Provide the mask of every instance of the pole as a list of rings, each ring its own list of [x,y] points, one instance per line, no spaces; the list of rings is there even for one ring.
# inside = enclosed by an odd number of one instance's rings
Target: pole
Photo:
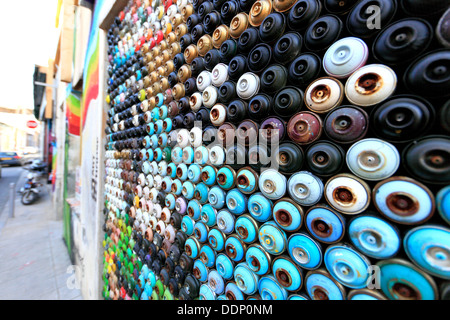
[[[9,198],[10,204],[10,210],[9,217],[12,218],[14,217],[15,201],[15,183],[10,183],[10,200]]]

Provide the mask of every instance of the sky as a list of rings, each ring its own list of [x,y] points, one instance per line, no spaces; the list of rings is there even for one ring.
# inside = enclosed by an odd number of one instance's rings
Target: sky
[[[2,7],[2,17],[0,21],[0,38],[2,42],[0,53],[0,107],[24,107],[33,108],[33,76],[35,64],[47,66],[49,58],[54,58],[58,41],[58,32],[55,26],[55,20],[58,0],[22,0],[18,1],[0,0]]]

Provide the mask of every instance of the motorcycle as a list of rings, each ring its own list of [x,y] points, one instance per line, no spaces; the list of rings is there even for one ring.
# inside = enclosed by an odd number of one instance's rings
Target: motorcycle
[[[24,186],[19,190],[22,195],[21,200],[22,204],[26,205],[30,205],[34,203],[39,197],[43,183],[41,183],[41,179],[46,173],[46,169],[47,165],[39,160],[32,161],[32,163],[26,170],[31,172],[27,175],[27,179]]]

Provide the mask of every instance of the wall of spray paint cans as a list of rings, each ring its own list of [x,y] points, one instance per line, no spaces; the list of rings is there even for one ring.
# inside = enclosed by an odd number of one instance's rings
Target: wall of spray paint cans
[[[450,274],[450,52],[448,3],[444,1],[388,0],[279,0],[147,1],[131,0],[108,30],[108,102],[110,109],[107,122],[103,296],[107,299],[215,299],[219,300],[274,299],[448,299]]]

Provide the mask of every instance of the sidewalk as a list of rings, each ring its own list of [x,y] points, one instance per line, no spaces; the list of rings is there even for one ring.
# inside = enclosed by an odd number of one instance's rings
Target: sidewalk
[[[67,281],[73,274],[66,271],[71,264],[67,249],[63,240],[63,220],[55,221],[50,194],[42,191],[41,197],[33,205],[25,206],[20,202],[20,194],[16,193],[15,210],[15,217],[8,219],[9,209],[9,202],[5,207],[0,217],[0,299],[19,300],[82,300],[81,290],[67,288]],[[23,185],[23,176],[18,180],[18,186]]]

